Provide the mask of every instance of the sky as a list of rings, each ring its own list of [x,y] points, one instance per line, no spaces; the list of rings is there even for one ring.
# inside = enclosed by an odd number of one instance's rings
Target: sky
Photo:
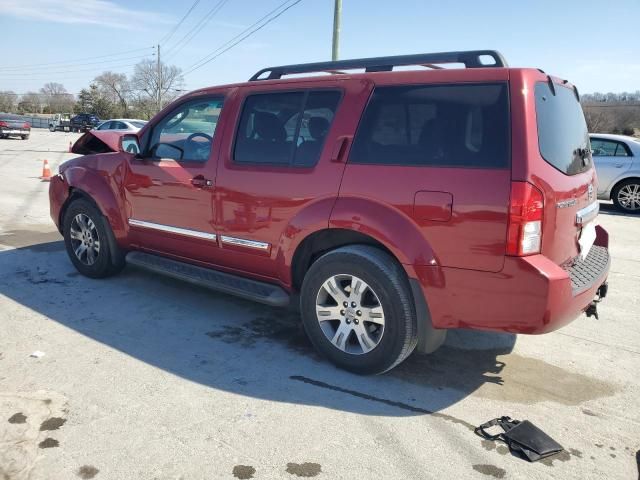
[[[266,26],[210,62],[190,72],[191,68],[281,4],[284,0],[199,0],[181,25],[174,29],[196,0],[139,0],[135,2],[118,0],[0,0],[0,36],[3,45],[0,60],[0,90],[12,90],[17,93],[37,90],[47,81],[62,83],[73,94],[88,86],[94,77],[107,70],[131,74],[135,63],[146,57],[154,59],[154,46],[160,43],[161,59],[184,70],[186,90],[246,80],[260,68],[274,65],[330,60],[334,0],[302,0]],[[640,0],[595,1],[591,0],[460,0],[447,2],[431,0],[343,0],[340,58],[347,58],[475,49],[497,49],[513,67],[535,67],[571,81],[584,93],[633,91],[640,90]],[[289,0],[283,8],[297,1]]]

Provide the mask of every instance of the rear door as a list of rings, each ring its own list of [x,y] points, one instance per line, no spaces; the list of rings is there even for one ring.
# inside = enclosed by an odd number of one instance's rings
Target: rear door
[[[614,140],[592,136],[591,139],[591,146],[593,159],[598,177],[598,193],[603,194],[611,190],[614,181],[622,176],[625,172],[631,168],[632,162],[631,150],[624,143]]]
[[[433,249],[441,266],[497,272],[503,268],[506,245],[507,214],[510,190],[509,96],[506,69],[491,69],[483,72],[465,72],[466,82],[461,82],[455,71],[396,74],[378,82],[361,120],[352,145],[341,189],[340,202],[353,198],[374,199],[412,218]],[[407,80],[397,86],[404,74]]]
[[[224,266],[255,275],[274,278],[279,276],[277,254],[288,239],[297,236],[308,221],[318,222],[315,228],[327,227],[331,209],[339,190],[340,180],[344,170],[344,163],[331,161],[331,156],[341,137],[350,133],[356,128],[358,116],[348,114],[362,109],[369,95],[369,83],[323,79],[319,81],[251,86],[241,89],[233,102],[237,117],[232,120],[236,132],[225,136],[218,172],[216,191],[216,222],[223,254]]]

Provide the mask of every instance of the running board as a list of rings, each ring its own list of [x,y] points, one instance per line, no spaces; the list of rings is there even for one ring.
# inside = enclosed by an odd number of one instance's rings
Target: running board
[[[233,295],[272,306],[285,306],[289,304],[290,297],[286,291],[275,285],[245,278],[211,269],[201,267],[155,255],[137,251],[126,254],[126,262],[132,265],[210,289]]]

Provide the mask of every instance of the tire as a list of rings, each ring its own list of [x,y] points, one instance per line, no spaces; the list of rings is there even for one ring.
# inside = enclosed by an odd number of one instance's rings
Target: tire
[[[51,125],[49,125],[49,131],[51,132],[55,132],[56,129],[55,126]]]
[[[612,192],[612,199],[617,209],[625,213],[640,213],[640,179],[629,179],[623,181],[616,185]]]
[[[110,226],[107,220],[93,203],[83,198],[73,200],[66,210],[63,222],[63,233],[66,249],[70,259],[80,273],[91,278],[104,278],[118,273],[124,266],[124,258],[116,243]],[[84,245],[84,250],[80,247],[80,255],[75,254],[80,242]],[[84,241],[77,237],[78,231],[85,235]],[[96,240],[99,246],[96,253]]]
[[[408,278],[400,264],[386,253],[374,247],[363,245],[353,245],[336,249],[325,254],[312,264],[304,278],[300,298],[301,313],[305,330],[316,349],[338,367],[359,374],[381,374],[395,367],[411,354],[417,343],[417,323],[414,303]],[[348,300],[346,309],[339,309],[341,300]],[[330,294],[329,290],[337,286],[340,292]],[[336,282],[330,286],[326,282],[332,279]],[[353,304],[350,299],[357,300]]]
[[[22,140],[28,140],[29,136],[30,135],[23,135],[21,136]]]

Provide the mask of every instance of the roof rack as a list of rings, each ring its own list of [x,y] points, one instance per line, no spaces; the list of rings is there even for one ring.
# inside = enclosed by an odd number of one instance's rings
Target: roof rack
[[[362,68],[367,72],[373,72],[392,71],[395,66],[419,65],[431,68],[439,68],[434,64],[461,63],[467,68],[493,68],[508,67],[507,62],[499,52],[494,50],[476,50],[472,51],[448,52],[365,58],[280,66],[265,68],[259,71],[251,77],[249,81],[280,79],[283,75],[320,72],[339,73],[343,70]],[[484,63],[480,57],[489,57],[493,58],[493,63]],[[267,72],[269,76],[263,77]]]

